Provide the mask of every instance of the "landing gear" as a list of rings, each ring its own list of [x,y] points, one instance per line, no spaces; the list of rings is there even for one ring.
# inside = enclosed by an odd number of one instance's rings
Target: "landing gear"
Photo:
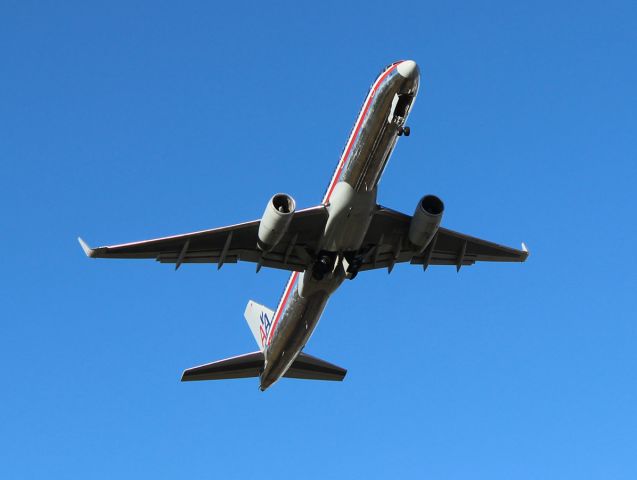
[[[362,262],[360,255],[347,259],[349,264],[346,273],[346,279],[353,280],[357,275]]]
[[[312,274],[313,278],[319,281],[322,280],[325,275],[326,274],[333,270],[336,257],[334,254],[327,252],[319,255],[319,256],[312,269]]]
[[[398,136],[402,136],[404,134],[405,136],[409,136],[410,134],[410,128],[409,126],[405,126],[405,127],[400,126],[399,128],[398,126]]]

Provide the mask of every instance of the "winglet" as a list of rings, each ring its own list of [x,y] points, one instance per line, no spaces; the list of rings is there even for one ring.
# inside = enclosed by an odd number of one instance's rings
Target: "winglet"
[[[525,243],[523,241],[521,244],[522,251],[526,252],[527,253],[528,253],[528,249]]]
[[[94,255],[94,250],[89,247],[84,240],[80,237],[78,237],[78,240],[83,250],[87,257],[93,257]]]

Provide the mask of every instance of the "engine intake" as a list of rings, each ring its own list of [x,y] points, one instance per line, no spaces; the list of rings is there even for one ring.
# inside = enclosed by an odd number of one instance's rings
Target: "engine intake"
[[[437,232],[441,221],[444,210],[444,204],[436,195],[425,195],[419,202],[411,221],[408,234],[410,242],[423,250],[427,247]]]
[[[267,252],[271,250],[278,244],[285,234],[288,228],[296,207],[294,199],[290,196],[284,193],[280,193],[274,195],[269,201],[263,215],[259,226],[257,247],[263,251]]]

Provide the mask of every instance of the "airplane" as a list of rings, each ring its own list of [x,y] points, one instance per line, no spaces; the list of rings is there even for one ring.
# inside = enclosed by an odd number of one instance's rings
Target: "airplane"
[[[295,200],[285,193],[277,193],[270,198],[261,219],[224,227],[118,245],[91,248],[79,237],[79,242],[87,256],[93,258],[152,258],[162,263],[174,263],[176,271],[183,263],[216,263],[219,270],[225,264],[243,261],[255,263],[257,273],[263,266],[292,271],[276,309],[272,310],[251,300],[247,304],[244,315],[258,346],[257,351],[187,369],[183,372],[182,381],[210,380],[258,377],[263,392],[282,377],[289,378],[341,381],[347,373],[345,369],[308,354],[304,350],[331,296],[346,279],[353,280],[360,272],[386,268],[390,274],[396,263],[410,263],[426,270],[431,265],[451,265],[458,269],[479,262],[525,262],[529,253],[523,242],[521,251],[440,227],[445,204],[436,196],[429,194],[419,199],[412,217],[377,204],[378,184],[399,137],[411,135],[406,121],[416,98],[420,82],[420,69],[413,60],[393,62],[383,69],[371,86],[321,203],[313,207],[297,210]]]

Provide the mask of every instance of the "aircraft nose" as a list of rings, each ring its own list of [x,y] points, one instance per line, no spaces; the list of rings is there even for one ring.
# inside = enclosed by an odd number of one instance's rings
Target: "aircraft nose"
[[[397,68],[398,73],[405,78],[410,79],[416,78],[419,74],[419,70],[417,64],[411,60],[407,60],[400,63]]]

